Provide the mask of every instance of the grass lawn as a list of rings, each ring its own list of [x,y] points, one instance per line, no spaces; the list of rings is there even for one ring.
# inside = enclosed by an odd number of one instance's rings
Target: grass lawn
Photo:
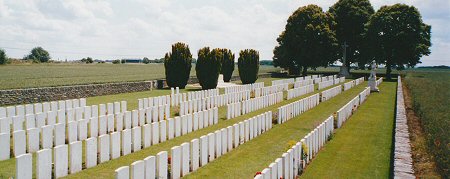
[[[301,177],[304,178],[390,178],[392,140],[394,124],[396,89],[396,82],[383,82],[380,87],[381,93],[372,93],[367,100],[356,112],[333,136],[332,140],[327,143],[317,156],[307,168],[305,172]]]
[[[120,82],[143,81],[163,78],[165,77],[165,73],[163,64],[96,64],[53,64],[29,64],[7,65],[0,65],[0,90],[7,89],[13,89],[39,87],[60,86],[66,85],[87,84],[97,83]],[[261,65],[259,69],[259,73],[266,73],[275,71],[279,71],[279,69],[272,66]],[[195,76],[195,65],[193,65],[191,69],[191,76]],[[238,69],[236,65],[233,75],[238,77]]]
[[[252,178],[256,172],[261,171],[287,151],[289,141],[293,140],[298,141],[332,114],[363,90],[367,85],[367,81],[331,99],[320,104],[314,108],[280,125],[275,125],[272,129],[252,140],[242,145],[205,166],[185,177],[187,178]],[[273,108],[269,110],[277,110]]]

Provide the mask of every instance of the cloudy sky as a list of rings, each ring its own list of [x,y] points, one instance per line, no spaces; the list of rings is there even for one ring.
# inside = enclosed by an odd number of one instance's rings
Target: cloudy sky
[[[195,57],[198,49],[205,46],[225,48],[230,48],[236,53],[241,49],[252,48],[260,51],[261,59],[272,59],[272,51],[276,43],[276,38],[284,28],[287,19],[298,7],[310,4],[316,4],[327,10],[337,0],[183,0],[83,0],[0,0],[0,47],[5,50],[8,56],[20,58],[27,54],[34,46],[41,46],[49,51],[53,59],[66,60],[75,60],[89,56],[100,59],[138,58],[147,57],[151,59],[163,57],[165,52],[170,51],[170,45],[179,41],[187,43]],[[424,22],[432,25],[432,54],[422,59],[424,65],[436,65],[441,64],[450,65],[450,0],[371,0],[372,4],[376,10],[381,6],[399,2],[416,6],[421,12]]]

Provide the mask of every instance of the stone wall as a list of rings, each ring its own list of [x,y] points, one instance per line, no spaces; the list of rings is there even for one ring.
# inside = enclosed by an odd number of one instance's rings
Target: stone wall
[[[67,86],[52,87],[34,88],[22,89],[0,90],[0,106],[35,103],[49,101],[53,101],[88,97],[97,96],[143,91],[150,90],[156,86],[156,80],[151,81],[131,82],[114,83],[94,84]],[[198,83],[198,79],[191,77],[188,82],[189,84]],[[270,74],[262,74],[258,76],[261,78],[270,77]],[[240,80],[239,76],[234,76],[231,79],[232,81],[236,81]]]
[[[0,90],[0,106],[20,104],[26,104],[42,102],[47,101],[51,101],[71,99],[114,94],[143,91],[152,89],[154,82],[152,81],[144,81],[142,82],[132,82],[116,83],[96,84],[80,85],[68,86],[52,87],[36,88],[20,89],[4,90]]]

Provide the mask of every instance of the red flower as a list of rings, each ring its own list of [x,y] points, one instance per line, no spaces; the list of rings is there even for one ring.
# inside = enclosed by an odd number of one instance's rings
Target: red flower
[[[168,157],[168,164],[171,164],[171,157]]]
[[[257,173],[253,176],[256,177],[257,175],[261,175],[263,173],[259,172],[255,172]]]

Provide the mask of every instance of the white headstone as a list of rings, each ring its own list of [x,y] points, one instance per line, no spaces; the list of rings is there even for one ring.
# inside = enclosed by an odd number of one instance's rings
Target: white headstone
[[[108,124],[107,117],[105,116],[100,116],[98,120],[99,122],[99,126],[98,124],[99,128],[99,135],[103,135],[107,133],[107,122]]]
[[[129,175],[130,170],[128,166],[123,166],[115,170],[115,179],[130,179],[130,173]]]
[[[166,120],[161,121],[159,122],[160,126],[160,142],[165,142],[167,139],[167,124]]]
[[[148,179],[152,179],[156,178],[156,157],[154,156],[149,156],[144,159],[145,165],[145,178]]]
[[[186,142],[182,144],[181,145],[181,172],[182,176],[186,176],[190,171],[190,144]]]
[[[130,178],[133,179],[144,179],[145,175],[145,169],[144,171],[145,165],[144,161],[140,160],[136,161],[131,164],[131,174]]]
[[[99,159],[99,163],[103,163],[110,160],[110,148],[109,150],[110,144],[110,136],[106,134],[104,135],[99,136],[98,141],[98,145]]]
[[[141,127],[136,127],[132,128],[132,144],[133,146],[132,151],[135,152],[140,151],[141,149],[142,144],[141,133],[142,132]]]
[[[114,122],[115,118],[114,120],[114,116],[113,114],[109,114],[108,116],[107,114],[107,129],[108,133],[110,132],[114,132],[115,127]]]
[[[0,146],[4,146],[2,147],[0,147],[0,161],[9,159],[10,157],[10,134],[4,133],[0,133]],[[9,147],[6,147],[7,146]]]
[[[156,157],[157,173],[157,178],[166,179],[168,178],[168,153],[165,151],[161,151],[163,152],[159,152]]]
[[[87,138],[88,128],[88,120],[84,119],[83,119],[79,121],[78,122],[78,139],[81,141],[86,139]]]
[[[68,143],[71,143],[78,140],[77,137],[78,137],[77,132],[78,123],[77,121],[73,121],[68,123],[68,131],[67,129],[68,135]]]
[[[152,142],[151,133],[151,124],[145,124],[144,126],[143,124],[142,131],[143,132],[142,137],[143,147],[146,148],[151,146],[151,140]]]
[[[82,170],[82,143],[81,141],[77,141],[69,144],[70,152],[69,156],[70,166],[70,173],[72,174],[78,172]]]
[[[13,152],[16,157],[26,153],[26,138],[25,131],[21,130],[17,131],[14,131],[13,134]]]
[[[16,179],[31,179],[32,177],[32,155],[30,154],[23,154],[21,155],[16,157]]]
[[[56,146],[54,149],[54,177],[57,178],[67,176],[68,172],[68,146],[66,145],[59,145],[61,146]]]
[[[215,158],[215,135],[214,133],[210,133],[206,136],[208,136],[208,148],[209,162],[213,161]]]
[[[123,156],[131,153],[132,144],[131,143],[132,140],[131,135],[131,129],[126,129],[121,132],[122,138],[121,137],[122,147],[122,154]]]
[[[171,178],[173,179],[177,179],[181,177],[181,148],[180,146],[176,146],[171,148]]]
[[[50,149],[44,149],[36,152],[36,177],[37,179],[41,179],[52,178],[52,150]]]
[[[154,145],[159,143],[159,124],[158,122],[154,122],[153,124],[152,122],[152,144]]]
[[[191,148],[190,149],[190,153],[191,159],[190,157],[191,165],[191,169],[192,171],[196,171],[199,167],[200,154],[200,150],[199,139],[192,139],[190,143]]]
[[[207,164],[208,162],[208,152],[209,154],[208,145],[209,147],[208,140],[208,136],[201,136],[200,139],[200,166],[203,166]]]
[[[27,137],[28,149],[28,153],[33,153],[39,150],[39,143],[40,137],[39,139],[40,134],[39,129],[35,128],[32,128],[27,130]],[[0,147],[1,148],[8,148],[9,150],[9,144],[8,146],[4,146]],[[8,137],[8,144],[10,139]],[[9,156],[8,157],[9,159]]]
[[[97,139],[96,137],[92,137],[85,140],[86,141],[85,152],[85,162],[86,168],[90,168],[96,166],[97,164],[97,150],[98,152],[97,145]]]
[[[119,132],[114,132],[110,134],[110,151],[111,159],[115,159],[119,157],[120,157],[121,151],[121,144],[120,137],[121,137]]]

